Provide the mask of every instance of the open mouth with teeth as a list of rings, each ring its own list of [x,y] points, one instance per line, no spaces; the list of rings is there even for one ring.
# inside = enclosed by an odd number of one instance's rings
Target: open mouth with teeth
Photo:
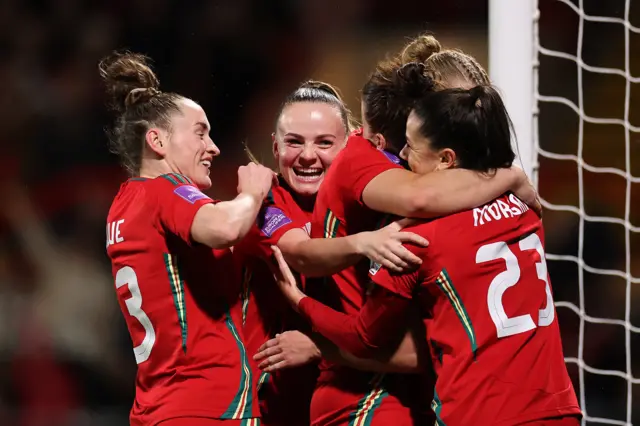
[[[318,180],[322,177],[324,173],[324,169],[318,168],[293,168],[294,173],[300,180],[307,181],[314,181]]]
[[[210,173],[211,161],[209,160],[204,160],[199,163],[202,165],[207,168],[207,173]]]

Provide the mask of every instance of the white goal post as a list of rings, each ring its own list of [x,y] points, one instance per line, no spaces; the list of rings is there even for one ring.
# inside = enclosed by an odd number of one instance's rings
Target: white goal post
[[[489,71],[492,81],[500,91],[513,122],[517,137],[518,145],[516,150],[521,164],[527,174],[535,180],[535,158],[533,129],[534,87],[534,63],[536,54],[533,34],[534,30],[534,22],[537,11],[537,0],[489,0]]]
[[[549,164],[575,165],[577,197],[572,199],[563,191],[553,203],[542,189],[540,195],[543,206],[551,213],[571,214],[577,223],[570,237],[567,224],[567,239],[574,245],[563,254],[546,253],[547,261],[576,267],[578,294],[574,301],[556,300],[556,307],[573,312],[579,323],[577,354],[564,357],[567,364],[578,367],[576,391],[584,417],[581,425],[602,424],[626,426],[640,423],[640,378],[637,372],[640,362],[637,343],[640,338],[640,326],[632,324],[640,318],[632,302],[632,291],[638,292],[639,275],[633,276],[633,241],[639,241],[638,214],[632,215],[632,185],[640,183],[640,177],[632,173],[632,157],[637,161],[639,125],[632,122],[632,90],[640,81],[640,76],[631,70],[640,57],[637,42],[640,32],[638,8],[640,0],[489,0],[489,74],[502,95],[515,127],[520,162],[535,184],[555,182],[554,169]],[[596,365],[593,357],[594,345],[585,352],[586,327],[612,326],[598,335],[621,342],[619,332],[624,333],[624,356],[611,363]],[[567,153],[567,145],[555,147],[557,139],[541,140],[538,126],[540,110],[545,121],[559,112],[575,119],[576,146]],[[569,44],[551,46],[550,25],[542,25],[543,42],[540,41],[540,22],[558,24],[550,10],[565,12],[561,19],[575,19],[575,48],[567,51]],[[603,309],[595,315],[584,300],[595,295],[596,278],[599,286],[612,285],[614,279],[624,282],[624,290],[617,290],[624,298],[624,306],[602,305]],[[596,190],[613,192],[617,189],[602,183],[612,176],[619,181],[618,187],[624,194],[618,209],[597,210],[590,206],[604,199]],[[613,248],[620,250],[612,267],[594,263],[593,252],[598,256]],[[553,74],[552,61],[560,61],[567,67],[575,66],[575,78],[565,74]],[[625,150],[606,156],[602,153],[619,139]],[[614,238],[609,227],[605,238],[592,230],[605,224],[621,234]],[[599,79],[614,77],[619,85],[616,92]],[[593,379],[617,380],[620,385],[593,385]],[[555,93],[561,86],[576,89],[576,95]],[[544,66],[543,72],[550,70],[542,81],[542,94],[539,83],[540,58]],[[622,352],[622,345],[614,349],[604,346],[603,352]],[[602,92],[617,93],[617,97],[602,98]],[[612,41],[615,33],[617,44],[605,45],[602,40]],[[558,84],[548,84],[557,76],[564,79]],[[585,256],[585,245],[591,246],[591,257]],[[543,179],[539,181],[538,168],[541,162]],[[633,2],[637,13],[631,14]]]

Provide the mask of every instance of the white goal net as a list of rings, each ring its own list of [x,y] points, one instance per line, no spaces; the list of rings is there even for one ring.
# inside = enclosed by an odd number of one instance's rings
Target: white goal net
[[[549,271],[551,275],[567,364],[585,417],[583,424],[640,425],[640,0],[538,0],[534,18],[533,129],[533,169],[545,209],[546,248]]]

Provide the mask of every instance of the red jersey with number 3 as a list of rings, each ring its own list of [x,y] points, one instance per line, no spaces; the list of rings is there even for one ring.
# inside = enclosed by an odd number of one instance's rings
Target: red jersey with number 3
[[[420,269],[412,274],[398,275],[382,269],[371,271],[373,281],[391,291],[407,298],[420,298],[437,379],[432,407],[441,423],[449,426],[476,425],[511,425],[553,417],[581,414],[576,396],[565,366],[561,341],[544,254],[544,236],[540,219],[514,195],[506,195],[484,206],[405,229],[425,237],[430,241],[429,247],[409,248],[424,260]]]
[[[137,364],[136,393],[130,419],[132,425],[154,425],[163,420],[189,416],[225,419],[244,419],[258,416],[249,358],[244,347],[241,326],[241,307],[237,296],[240,285],[240,277],[233,263],[230,250],[212,250],[191,240],[190,231],[196,212],[205,205],[214,202],[194,186],[188,178],[177,174],[167,174],[153,179],[133,178],[123,184],[113,202],[107,218],[107,251],[111,260],[118,300],[124,315],[132,340]]]

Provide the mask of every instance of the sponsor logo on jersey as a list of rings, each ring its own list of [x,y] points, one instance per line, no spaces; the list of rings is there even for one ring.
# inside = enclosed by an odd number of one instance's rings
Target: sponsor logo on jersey
[[[193,204],[197,201],[203,199],[209,199],[209,197],[196,188],[192,186],[188,185],[180,186],[174,190],[174,193],[190,203]]]
[[[292,220],[285,215],[283,211],[278,208],[270,206],[266,208],[264,219],[264,224],[261,230],[267,237],[271,237],[274,232],[280,228],[292,222]]]

